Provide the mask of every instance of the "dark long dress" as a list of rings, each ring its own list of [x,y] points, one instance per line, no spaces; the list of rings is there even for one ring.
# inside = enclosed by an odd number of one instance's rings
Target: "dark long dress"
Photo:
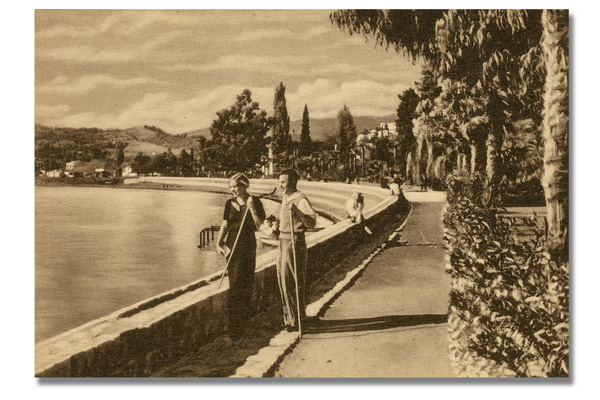
[[[238,338],[243,332],[245,324],[248,318],[248,307],[253,293],[254,273],[256,261],[256,242],[255,233],[256,229],[250,210],[248,212],[237,243],[234,249],[234,245],[247,205],[240,206],[235,198],[226,201],[223,218],[228,222],[229,228],[225,242],[228,248],[232,250],[228,273],[230,287],[227,298],[227,327],[229,335],[234,339]],[[261,219],[265,219],[265,212],[262,203],[257,197],[253,197],[254,204],[258,215]]]

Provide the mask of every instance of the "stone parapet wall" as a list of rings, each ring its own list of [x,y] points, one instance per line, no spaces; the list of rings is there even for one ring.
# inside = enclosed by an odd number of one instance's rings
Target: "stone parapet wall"
[[[218,288],[220,272],[125,308],[37,344],[35,375],[42,377],[91,377],[148,376],[175,361],[189,354],[223,334],[225,322],[225,306],[228,283],[226,279]],[[309,268],[307,276],[308,283],[316,279],[342,260],[352,246],[359,245],[355,239],[362,228],[346,219],[307,237]],[[274,263],[276,252],[270,251],[258,257],[255,275],[255,298],[253,306],[253,315],[279,314],[281,306]],[[374,187],[361,187],[363,192],[372,202],[367,208],[365,215],[371,228],[384,223],[404,205],[404,197],[391,196],[384,190]],[[356,189],[356,185],[305,182],[301,188],[318,207],[320,192],[325,193],[329,201],[337,192],[339,208],[343,208],[343,201]],[[273,187],[274,181],[253,181],[251,187],[257,192],[269,192]],[[226,188],[226,180],[197,180],[204,188],[212,185]]]

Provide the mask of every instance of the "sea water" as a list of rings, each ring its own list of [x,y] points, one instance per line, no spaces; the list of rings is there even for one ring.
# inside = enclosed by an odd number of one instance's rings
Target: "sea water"
[[[196,191],[107,188],[101,187],[37,187],[35,193],[35,342],[46,339],[130,305],[222,270],[226,262],[215,253],[213,241],[208,249],[198,249],[200,231],[208,226],[221,224],[224,202],[229,195]],[[263,200],[267,213],[276,213],[277,203]]]

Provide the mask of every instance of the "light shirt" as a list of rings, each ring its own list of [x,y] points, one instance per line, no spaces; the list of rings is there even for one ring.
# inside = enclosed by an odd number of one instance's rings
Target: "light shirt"
[[[289,202],[293,202],[299,210],[299,211],[310,218],[313,222],[312,226],[305,226],[297,215],[294,215],[294,231],[297,232],[303,231],[307,228],[313,228],[316,223],[316,218],[317,216],[315,211],[306,197],[302,192],[298,191],[290,195],[283,195],[282,204],[280,210],[280,232],[291,232],[289,213],[288,209],[284,206]]]

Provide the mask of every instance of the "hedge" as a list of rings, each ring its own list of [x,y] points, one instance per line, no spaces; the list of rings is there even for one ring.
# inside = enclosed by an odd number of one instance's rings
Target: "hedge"
[[[504,210],[496,206],[486,206],[479,200],[483,192],[482,179],[450,174],[447,181],[447,194],[448,204],[444,214],[444,239],[447,246],[446,269],[453,279],[450,294],[449,327],[448,335],[453,366],[460,376],[549,377],[565,377],[569,372],[569,263],[555,263],[545,251],[545,233],[536,217],[516,220],[503,216]]]

